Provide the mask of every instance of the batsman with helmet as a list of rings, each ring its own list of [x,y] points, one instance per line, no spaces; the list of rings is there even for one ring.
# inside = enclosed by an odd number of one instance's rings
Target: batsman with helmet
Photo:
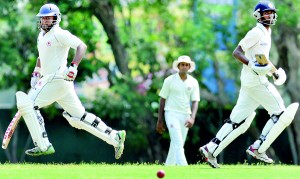
[[[286,75],[283,69],[271,70],[272,64],[269,60],[269,54],[271,46],[271,30],[270,26],[275,25],[277,18],[277,10],[272,2],[265,1],[257,3],[253,15],[258,22],[256,26],[248,32],[244,38],[240,41],[233,53],[233,56],[243,64],[241,75],[241,86],[237,102],[230,115],[229,119],[225,120],[223,125],[214,138],[210,142],[199,149],[201,154],[212,168],[220,168],[216,158],[221,151],[240,135],[248,129],[255,116],[255,111],[260,105],[268,111],[270,118],[265,125],[260,136],[246,151],[248,154],[257,159],[267,163],[273,163],[274,161],[266,155],[266,151],[283,130],[292,122],[299,105],[298,103],[294,103],[286,107],[281,96],[273,84],[268,81],[267,75],[273,76],[274,82],[277,85],[282,85],[286,79]],[[258,54],[262,54],[268,60],[268,64],[258,64],[256,57]]]
[[[60,28],[59,24],[61,20],[61,14],[59,8],[53,4],[45,4],[40,9],[38,15],[40,32],[38,36],[37,43],[39,58],[38,56],[36,66],[32,74],[31,83],[32,91],[29,96],[23,92],[19,91],[16,94],[18,110],[24,119],[34,143],[35,148],[26,150],[26,155],[36,156],[50,154],[55,152],[54,148],[49,141],[45,128],[44,120],[40,113],[39,109],[56,102],[64,109],[63,115],[72,127],[84,130],[105,141],[115,147],[115,158],[119,159],[123,152],[126,133],[124,130],[118,131],[109,127],[98,117],[92,113],[86,112],[77,95],[74,89],[74,83],[77,73],[77,68],[81,61],[86,51],[87,47],[80,39],[69,32]],[[74,58],[68,67],[68,53],[70,48],[76,50]]]

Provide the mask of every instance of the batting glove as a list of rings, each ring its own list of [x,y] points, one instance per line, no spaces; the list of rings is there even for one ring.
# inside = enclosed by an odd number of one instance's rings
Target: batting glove
[[[251,68],[256,74],[264,76],[262,75],[264,75],[268,74],[271,70],[271,66],[269,64],[263,65],[261,65],[257,63],[253,63],[253,66],[252,64]]]
[[[273,75],[274,84],[278,86],[279,86],[285,83],[287,77],[285,71],[281,68],[280,68],[274,72]]]
[[[34,88],[38,81],[40,80],[41,76],[40,71],[40,67],[35,67],[34,72],[32,74],[30,84],[31,88]]]
[[[77,65],[75,63],[71,63],[71,64],[64,72],[64,79],[67,81],[74,81],[76,77],[78,71],[77,69]]]

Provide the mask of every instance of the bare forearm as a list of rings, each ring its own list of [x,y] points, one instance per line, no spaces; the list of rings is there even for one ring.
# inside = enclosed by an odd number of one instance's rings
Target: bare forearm
[[[78,65],[79,65],[79,64],[81,61],[86,51],[87,47],[84,43],[81,43],[77,48],[76,53],[73,60],[72,59],[72,63],[74,63]]]
[[[164,117],[163,118],[164,114],[165,100],[164,98],[161,98],[160,101],[159,113],[158,120],[162,121]]]
[[[40,60],[40,58],[38,56],[36,63],[36,67],[41,67]]]
[[[156,126],[156,131],[160,134],[162,134],[165,130],[165,126],[163,121],[164,111],[165,103],[165,99],[163,98],[161,98],[160,101],[159,114]]]
[[[238,60],[243,63],[243,64],[248,65],[249,60],[248,60],[244,54],[244,52],[241,47],[242,46],[237,46],[235,50],[234,50],[232,55]]]
[[[196,101],[193,101],[192,103],[191,112],[192,110],[191,118],[194,119],[196,118],[196,116],[198,108],[198,103],[200,102]]]

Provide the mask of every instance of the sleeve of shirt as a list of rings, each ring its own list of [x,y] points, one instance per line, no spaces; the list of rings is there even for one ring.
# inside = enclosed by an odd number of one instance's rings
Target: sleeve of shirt
[[[199,85],[197,80],[195,80],[195,86],[192,92],[191,97],[191,101],[200,101],[200,92]]]
[[[246,35],[240,42],[239,44],[243,50],[244,51],[245,51],[250,48],[254,46],[260,39],[262,34],[261,33],[259,29],[253,28],[255,29],[250,30]]]
[[[161,91],[160,90],[159,96],[165,99],[167,99],[169,95],[170,87],[170,82],[171,82],[170,78],[166,78],[164,81]]]
[[[70,47],[74,49],[78,49],[77,48],[82,42],[79,38],[69,32],[70,31],[64,30],[60,30],[62,31],[58,31],[60,32],[55,34],[56,38],[58,38],[59,43],[62,45]]]

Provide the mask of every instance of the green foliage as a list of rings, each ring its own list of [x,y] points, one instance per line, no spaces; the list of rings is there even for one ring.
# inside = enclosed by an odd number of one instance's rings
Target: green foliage
[[[117,76],[110,67],[114,60],[108,37],[99,20],[92,13],[91,0],[69,0],[65,1],[54,1],[60,8],[62,15],[61,27],[68,30],[83,40],[88,46],[86,57],[79,66],[78,82],[82,81],[102,67],[108,69],[111,88],[97,91],[97,98],[92,103],[91,110],[111,126],[115,128],[125,128],[128,132],[128,147],[135,152],[146,150],[150,142],[150,134],[154,133],[158,107],[158,94],[165,77],[169,75],[169,70],[173,61],[180,55],[189,55],[196,63],[197,69],[193,74],[199,82],[201,87],[211,93],[202,82],[203,78],[202,73],[211,63],[216,71],[213,77],[218,77],[220,71],[224,72],[226,77],[234,80],[238,86],[241,64],[234,59],[231,54],[237,43],[256,22],[252,15],[257,0],[248,0],[238,1],[238,13],[235,20],[232,13],[234,7],[226,5],[213,5],[200,1],[155,0],[149,1],[140,0],[132,1],[119,1],[115,0],[107,1],[114,5],[114,12],[115,22],[119,30],[117,36],[125,47],[128,54],[130,74]],[[0,40],[0,89],[6,88],[13,85],[18,85],[18,90],[25,90],[29,88],[30,75],[33,69],[37,57],[36,40],[38,32],[36,27],[35,16],[43,4],[48,1],[31,0],[24,4],[14,0],[12,1],[0,1],[0,23],[1,29]],[[205,100],[202,96],[197,117],[204,122],[205,126],[211,133],[215,133],[222,117],[222,109],[230,110],[234,104],[229,103],[222,106],[218,103]],[[296,27],[299,20],[299,14],[296,10],[300,8],[296,0],[279,0],[274,2],[280,10],[278,25],[283,26]],[[151,85],[141,94],[138,90],[140,84],[149,78],[152,74]],[[197,135],[204,127],[196,126],[191,130],[195,135],[192,139],[195,144],[202,137]],[[217,33],[223,33],[223,41],[227,49],[220,50],[217,38]],[[56,117],[57,113],[53,107],[45,109],[51,119]],[[235,21],[238,23],[233,27],[237,29],[237,38],[228,27]],[[228,98],[227,94],[222,94],[220,98],[224,99]],[[73,59],[74,51],[71,51],[69,58]],[[218,111],[218,114],[210,112],[213,110]],[[135,79],[142,78],[141,82]],[[229,40],[235,38],[236,42]],[[211,94],[215,96],[220,94]]]
[[[200,3],[196,4],[197,8],[191,9],[191,3],[174,4],[176,1],[139,1],[129,2],[126,7],[113,0],[114,5],[120,9],[116,13],[116,21],[119,28],[121,42],[125,44],[129,59],[130,75],[118,78],[110,71],[111,89],[97,91],[97,98],[92,104],[92,111],[113,127],[128,129],[128,145],[137,152],[148,148],[150,134],[154,133],[157,116],[158,104],[158,92],[162,85],[163,79],[170,74],[168,70],[172,63],[178,56],[183,54],[190,55],[197,63],[197,69],[195,76],[201,84],[201,71],[207,67],[209,59],[214,61],[216,44],[214,31],[215,26],[209,14],[213,11],[207,12],[207,8]],[[84,61],[80,65],[77,81],[83,80],[101,67],[108,69],[108,64],[113,60],[110,48],[106,48],[108,44],[103,39],[107,38],[99,20],[95,18],[89,9],[89,1],[74,1],[57,3],[62,13],[61,27],[67,29],[82,39],[88,46],[88,52]],[[2,53],[7,60],[3,67],[2,78],[0,86],[4,87],[18,77],[18,84],[29,86],[29,75],[33,68],[37,54],[35,47],[37,34],[36,24],[29,25],[20,20],[16,22],[20,28],[4,35],[5,41],[1,42],[5,48],[1,48]],[[33,0],[27,3],[25,17],[32,20],[44,2]],[[142,94],[137,91],[142,82],[138,82],[134,79],[141,78],[143,82],[148,78],[148,74],[153,74],[152,83]],[[44,110],[48,117],[54,117],[58,113],[51,107]],[[13,20],[6,20],[11,28]],[[196,126],[195,133],[200,130]],[[73,51],[68,58],[72,58]],[[200,141],[197,137],[194,142]],[[219,19],[223,25],[224,20]],[[101,56],[97,55],[100,51]],[[17,39],[12,41],[8,39]]]
[[[284,24],[292,28],[297,27],[297,26],[299,22],[299,13],[296,13],[300,7],[299,1],[297,0],[277,0],[275,6],[279,9],[278,14],[278,22],[279,26]]]
[[[29,88],[29,76],[24,76],[27,74],[31,74],[33,67],[35,64],[35,57],[34,53],[35,51],[32,45],[35,41],[34,39],[30,38],[33,33],[32,29],[24,28],[20,28],[17,32],[12,30],[8,32],[2,36],[2,40],[0,43],[1,48],[0,51],[0,58],[2,61],[0,71],[0,88],[4,88],[7,86],[17,85],[19,89],[20,88],[24,90]]]
[[[109,90],[97,90],[97,99],[93,103],[93,111],[105,121],[109,124],[115,128],[120,129],[126,129],[128,132],[127,139],[128,141],[127,146],[136,152],[142,149],[146,149],[148,145],[147,137],[144,136],[153,132],[153,127],[149,127],[149,121],[145,120],[148,118],[152,120],[152,116],[151,111],[148,110],[151,108],[151,102],[157,101],[157,95],[153,96],[150,92],[149,95],[143,95],[137,92],[137,83],[130,79],[121,79]]]

